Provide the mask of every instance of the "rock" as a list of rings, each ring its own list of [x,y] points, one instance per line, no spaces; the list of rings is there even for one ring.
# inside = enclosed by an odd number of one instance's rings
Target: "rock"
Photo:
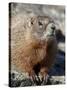
[[[41,85],[42,87],[43,85],[55,85],[55,84],[65,84],[65,77],[64,76],[50,76],[48,79],[47,83],[45,83],[45,81],[42,82],[41,81],[38,81],[36,80],[36,81],[33,81],[30,79],[29,78],[25,78],[25,79],[24,78],[21,78],[21,79],[19,77],[17,78],[17,75],[15,75],[15,73],[12,73],[11,76],[12,77],[9,82],[10,82],[10,85],[9,85],[10,87],[25,87],[25,86],[38,86]],[[22,74],[21,77],[22,77]],[[19,75],[18,76],[19,76]]]
[[[52,83],[53,84],[65,84],[65,77],[63,76],[52,76],[50,79],[50,80]]]
[[[23,79],[20,85],[21,88],[23,85],[23,87],[26,86],[34,86],[35,84],[29,79],[25,79],[24,81]]]

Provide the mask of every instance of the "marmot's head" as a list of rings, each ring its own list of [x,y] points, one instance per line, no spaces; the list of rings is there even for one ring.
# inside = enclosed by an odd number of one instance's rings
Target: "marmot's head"
[[[55,33],[56,29],[54,21],[50,18],[45,16],[34,16],[30,18],[29,26],[30,30],[30,31],[32,34],[34,38],[44,40],[50,38],[54,38],[55,37]]]

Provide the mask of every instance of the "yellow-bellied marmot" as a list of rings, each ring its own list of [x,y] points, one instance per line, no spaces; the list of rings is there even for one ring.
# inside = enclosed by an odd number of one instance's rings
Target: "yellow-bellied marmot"
[[[42,76],[40,77],[44,79],[45,79],[46,75],[47,75],[49,70],[54,63],[57,50],[57,44],[55,34],[55,28],[56,30],[54,23],[49,17],[43,16],[24,16],[20,15],[15,18],[11,18],[11,64],[14,64],[18,70],[18,71],[23,72],[27,72],[31,78],[32,77],[34,80],[36,75]]]

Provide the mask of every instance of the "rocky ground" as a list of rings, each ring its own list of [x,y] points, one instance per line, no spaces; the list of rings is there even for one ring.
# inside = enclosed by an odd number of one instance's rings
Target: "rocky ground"
[[[22,13],[22,15],[25,14],[29,14],[33,12],[34,14],[39,15],[43,15],[41,16],[45,15],[50,16],[53,20],[54,18],[54,20],[57,24],[58,31],[57,32],[56,37],[57,35],[58,48],[58,52],[56,58],[56,62],[54,66],[52,68],[49,73],[50,76],[47,83],[45,84],[45,82],[41,83],[43,82],[38,81],[32,82],[30,79],[26,78],[24,74],[23,73],[21,74],[16,71],[17,70],[12,70],[10,74],[10,79],[9,83],[10,81],[10,85],[11,87],[26,86],[30,86],[43,85],[49,85],[60,84],[64,84],[65,82],[65,7],[63,6],[56,6],[50,5],[52,6],[44,5],[35,5],[29,4],[31,5],[27,4],[21,4],[13,3],[15,4],[11,4],[11,14],[12,16],[16,16],[17,14]],[[59,29],[60,27],[60,31]]]
[[[65,84],[65,76],[53,76],[49,77],[47,83],[43,82],[45,81],[41,82],[39,79],[37,82],[37,80],[33,82],[33,81],[28,78],[27,79],[24,75],[23,77],[23,74],[21,74],[17,73],[17,75],[15,72],[11,74],[11,78],[9,82],[9,86],[12,87],[19,87],[32,86],[37,86],[50,85],[54,85]]]

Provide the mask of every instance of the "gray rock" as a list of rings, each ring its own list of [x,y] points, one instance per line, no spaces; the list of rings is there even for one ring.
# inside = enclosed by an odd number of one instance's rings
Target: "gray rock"
[[[42,81],[42,83],[39,79],[38,81],[36,80],[37,81],[32,81],[32,80],[28,78],[22,79],[24,78],[19,79],[21,78],[16,78],[17,75],[13,75],[16,73],[12,73],[11,76],[12,78],[10,80],[10,87],[19,87],[32,86],[37,86],[50,85],[61,84],[65,84],[65,77],[63,76],[52,76],[48,78],[47,83],[44,82],[46,81]],[[22,75],[21,74],[21,76],[22,76]]]

